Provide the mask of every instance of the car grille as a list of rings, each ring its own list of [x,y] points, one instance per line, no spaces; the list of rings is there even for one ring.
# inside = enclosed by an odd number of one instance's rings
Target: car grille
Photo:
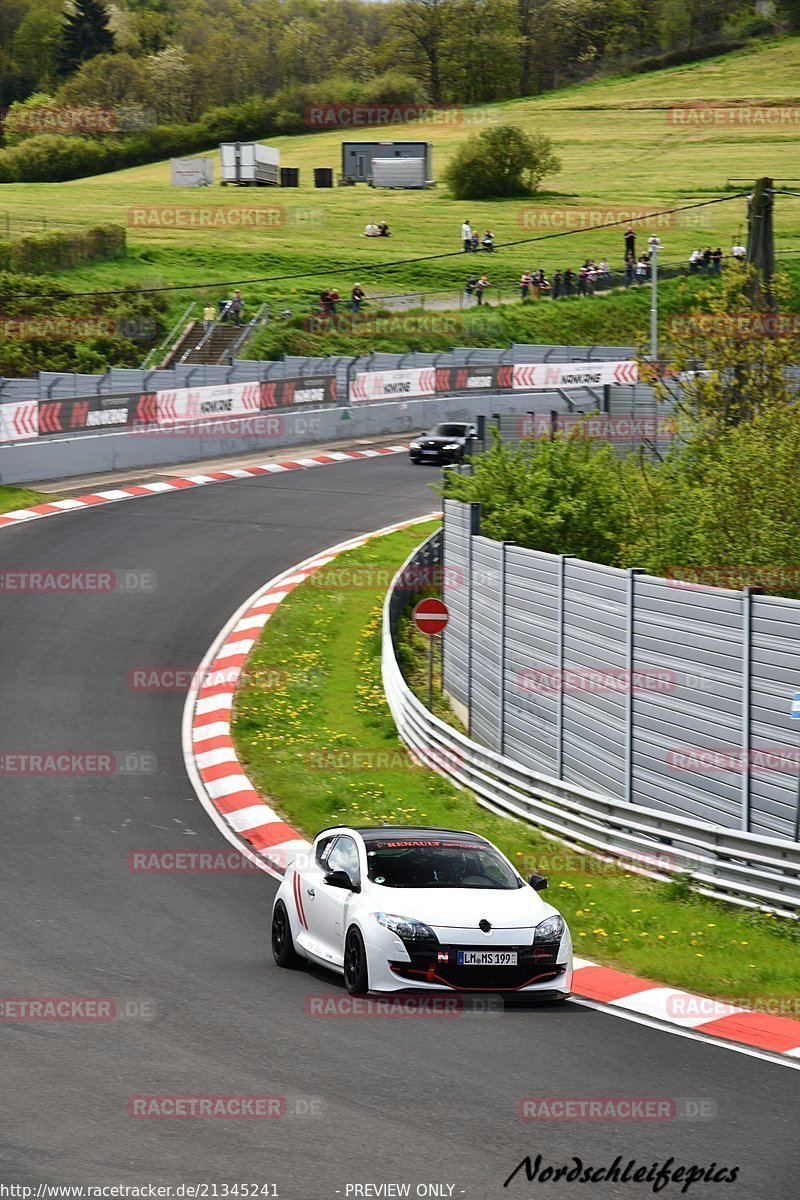
[[[531,984],[557,980],[565,973],[566,967],[557,963],[559,944],[534,946],[434,946],[422,948],[408,945],[410,963],[389,962],[393,974],[410,982],[434,983],[464,991],[514,991]],[[505,967],[487,966],[463,966],[458,964],[457,951],[478,949],[505,950],[517,951],[518,965]]]

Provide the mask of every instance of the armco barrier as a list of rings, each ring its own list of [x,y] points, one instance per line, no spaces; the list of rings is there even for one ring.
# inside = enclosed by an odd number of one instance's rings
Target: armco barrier
[[[663,879],[673,872],[690,874],[693,888],[704,895],[793,917],[800,911],[800,845],[771,837],[742,832],[648,808],[632,805],[597,792],[552,778],[482,746],[430,713],[406,684],[397,661],[395,634],[397,617],[411,594],[402,587],[403,575],[413,580],[420,573],[409,568],[439,560],[434,539],[412,554],[396,576],[386,598],[383,611],[382,671],[385,694],[402,741],[454,783],[472,790],[480,803],[493,811],[524,820],[556,838],[599,855],[624,858],[627,871],[632,861],[658,864],[659,869],[642,872]]]

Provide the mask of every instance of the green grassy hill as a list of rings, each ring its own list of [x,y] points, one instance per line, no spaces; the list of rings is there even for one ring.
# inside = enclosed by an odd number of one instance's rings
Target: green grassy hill
[[[460,126],[429,127],[424,134],[434,145],[434,173],[438,179],[457,142],[487,121],[511,122],[554,138],[564,167],[535,201],[454,202],[442,185],[426,192],[377,192],[365,186],[314,190],[313,167],[338,167],[343,130],[269,140],[280,148],[283,164],[301,168],[300,189],[173,189],[167,162],[61,184],[12,184],[1,187],[0,212],[21,220],[37,216],[74,222],[125,221],[130,207],[281,206],[287,221],[280,228],[210,229],[129,228],[129,259],[69,272],[71,287],[186,285],[312,272],[310,279],[244,287],[247,299],[301,307],[320,287],[334,282],[343,293],[358,278],[369,292],[461,287],[471,261],[463,257],[389,268],[392,260],[458,250],[460,223],[466,215],[478,229],[492,228],[499,245],[540,236],[547,228],[532,228],[525,210],[546,208],[637,209],[663,208],[724,194],[728,178],[766,175],[800,181],[800,37],[698,63],[627,78],[598,82],[466,113]],[[576,266],[588,255],[621,264],[622,228],[502,249],[494,260],[480,260],[497,284],[510,283],[526,268]],[[674,224],[660,230],[666,262],[684,260],[695,245],[719,245],[728,252],[733,238],[746,230],[744,199],[676,216]],[[681,126],[669,122],[670,105],[694,103],[799,105],[784,124]],[[800,254],[800,200],[782,196],[775,207],[779,249]],[[394,235],[389,241],[362,237],[368,219],[388,221]],[[417,128],[379,130],[384,137],[418,137]]]

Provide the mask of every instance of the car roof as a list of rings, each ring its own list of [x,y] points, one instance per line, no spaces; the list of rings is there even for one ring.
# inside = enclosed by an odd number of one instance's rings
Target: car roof
[[[478,843],[489,844],[484,838],[479,835],[466,831],[435,827],[388,825],[390,826],[367,826],[353,827],[355,831],[361,834],[365,841],[371,841],[400,838],[406,839],[421,838],[447,838],[452,837],[467,838]]]
[[[323,836],[334,836],[338,833],[356,833],[366,842],[382,841],[388,839],[445,839],[455,837],[466,839],[482,845],[493,845],[488,840],[480,835],[467,831],[435,827],[391,825],[372,826],[338,825],[321,830],[315,837],[315,842]]]

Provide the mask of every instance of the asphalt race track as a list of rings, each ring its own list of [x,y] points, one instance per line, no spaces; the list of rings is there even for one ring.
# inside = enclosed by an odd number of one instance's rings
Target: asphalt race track
[[[736,1183],[695,1183],[685,1195],[726,1200],[793,1200],[800,1195],[797,1071],[576,1005],[509,1009],[503,1015],[396,1019],[316,1019],[305,1014],[310,995],[345,993],[333,975],[278,971],[269,952],[269,913],[275,882],[264,874],[141,874],[128,869],[131,850],[229,848],[200,806],[184,773],[179,732],[184,694],[131,691],[127,672],[146,666],[195,667],[230,614],[257,586],[287,567],[347,537],[432,510],[431,473],[411,468],[404,457],[389,457],[226,483],[58,516],[0,533],[1,568],[145,569],[155,572],[158,586],[150,593],[77,596],[1,595],[2,750],[82,750],[148,752],[158,761],[155,773],[91,777],[5,776],[2,786],[3,871],[0,880],[0,990],[4,996],[112,997],[129,1003],[134,1015],[107,1021],[0,1021],[0,1182],[32,1184],[273,1183],[284,1200],[395,1194],[351,1189],[361,1184],[439,1184],[445,1196],[643,1197],[654,1194],[648,1183],[527,1182],[522,1171],[506,1189],[502,1184],[527,1153],[552,1164],[610,1165],[617,1154],[649,1167],[654,1162],[740,1168]],[[522,1096],[691,1098],[706,1101],[710,1119],[624,1122],[523,1122],[516,1107]],[[132,1119],[128,1097],[155,1094],[265,1094],[286,1096],[287,1114],[278,1120]],[[675,1182],[657,1194],[669,1198],[683,1194]],[[152,1020],[135,1015],[146,1001]]]

